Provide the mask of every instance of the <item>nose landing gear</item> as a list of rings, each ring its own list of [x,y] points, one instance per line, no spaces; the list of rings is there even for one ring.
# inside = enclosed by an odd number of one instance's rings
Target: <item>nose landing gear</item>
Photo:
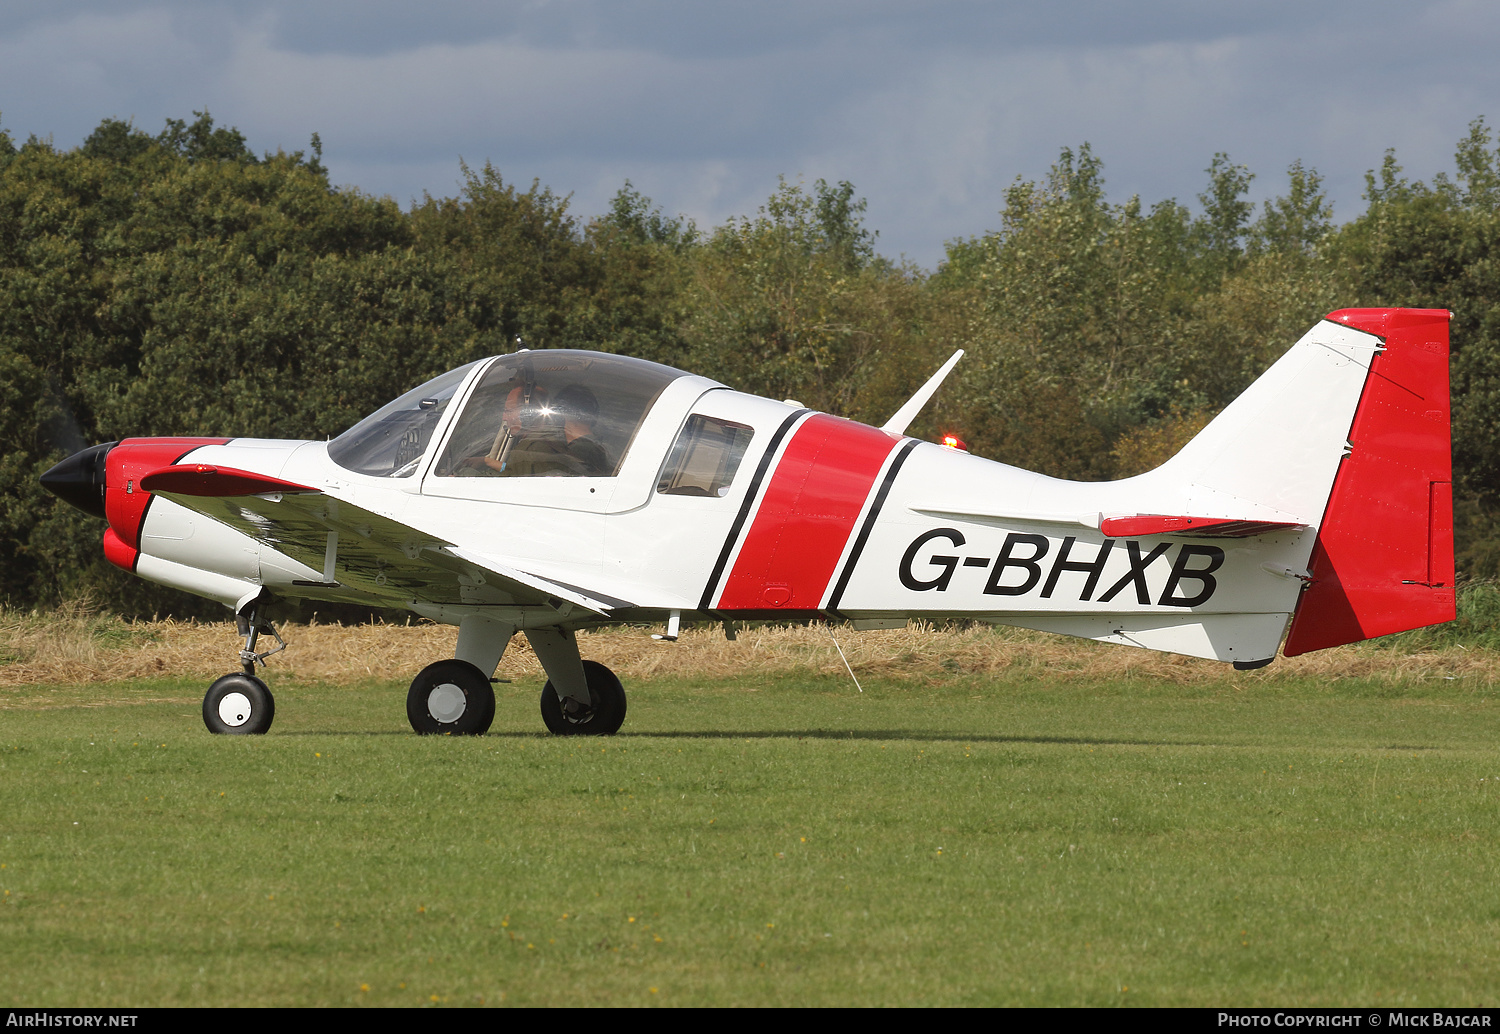
[[[239,629],[246,639],[239,655],[243,671],[221,677],[210,686],[204,698],[202,715],[206,727],[210,733],[230,735],[258,735],[268,731],[274,719],[274,698],[266,684],[254,675],[256,663],[264,667],[264,658],[287,648],[285,643],[269,622],[261,623],[259,607],[253,607],[249,613],[236,616]],[[258,653],[255,649],[260,634],[270,634],[279,644],[275,649]]]

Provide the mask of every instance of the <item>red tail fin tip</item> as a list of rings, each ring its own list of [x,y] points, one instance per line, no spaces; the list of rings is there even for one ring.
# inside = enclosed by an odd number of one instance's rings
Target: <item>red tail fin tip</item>
[[[1349,309],[1331,313],[1326,319],[1381,338],[1385,347],[1373,356],[1349,435],[1350,451],[1341,463],[1319,530],[1310,565],[1312,579],[1299,600],[1283,654],[1290,656],[1454,619],[1455,611],[1449,376],[1449,311],[1416,309]]]

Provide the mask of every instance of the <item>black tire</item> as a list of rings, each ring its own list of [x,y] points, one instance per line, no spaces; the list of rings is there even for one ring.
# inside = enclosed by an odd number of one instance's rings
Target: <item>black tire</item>
[[[489,729],[495,715],[495,698],[490,681],[475,665],[454,659],[434,662],[420,672],[410,686],[407,702],[407,713],[410,724],[418,734],[481,735]]]
[[[275,710],[274,699],[268,687],[258,678],[240,672],[221,677],[212,684],[205,695],[202,711],[204,723],[210,733],[228,735],[257,735],[266,733],[273,723]]]
[[[610,669],[598,662],[586,660],[582,662],[591,700],[591,708],[577,715],[566,715],[551,681],[547,682],[541,694],[540,706],[544,723],[550,732],[557,735],[614,735],[620,728],[626,715],[626,697],[621,682]]]

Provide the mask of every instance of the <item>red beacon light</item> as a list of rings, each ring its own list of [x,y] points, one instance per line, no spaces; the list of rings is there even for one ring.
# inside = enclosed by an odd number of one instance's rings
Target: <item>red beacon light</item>
[[[951,434],[944,434],[940,440],[940,444],[945,447],[959,451],[968,452],[967,444],[956,436]]]

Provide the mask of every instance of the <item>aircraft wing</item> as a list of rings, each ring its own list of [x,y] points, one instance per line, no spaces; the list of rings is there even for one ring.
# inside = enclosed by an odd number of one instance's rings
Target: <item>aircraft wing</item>
[[[229,526],[323,574],[321,579],[292,583],[311,590],[349,587],[401,606],[414,601],[452,605],[475,604],[549,607],[561,611],[567,603],[602,616],[633,604],[515,568],[502,558],[483,554],[305,486],[236,469],[199,464],[182,464],[159,469],[141,478],[140,487]]]

